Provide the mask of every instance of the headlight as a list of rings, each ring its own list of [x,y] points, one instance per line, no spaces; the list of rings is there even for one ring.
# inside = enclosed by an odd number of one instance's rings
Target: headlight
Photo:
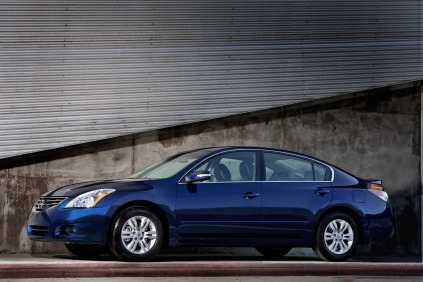
[[[89,208],[93,207],[103,198],[109,194],[115,192],[115,189],[97,189],[99,190],[95,190],[87,192],[78,196],[72,200],[67,204],[65,208]]]

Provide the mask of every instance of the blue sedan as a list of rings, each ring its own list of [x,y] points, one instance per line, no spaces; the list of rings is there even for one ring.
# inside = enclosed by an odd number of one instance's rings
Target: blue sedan
[[[163,247],[190,246],[225,246],[254,247],[262,254],[275,260],[288,253],[292,247],[311,247],[321,259],[331,261],[345,261],[352,255],[359,244],[366,244],[390,238],[394,231],[393,215],[388,198],[380,180],[363,180],[320,160],[301,154],[275,149],[251,147],[219,147],[193,150],[175,155],[152,165],[125,179],[120,180],[88,182],[70,185],[45,194],[36,202],[30,214],[27,229],[29,238],[33,240],[64,243],[70,252],[81,257],[92,258],[108,251],[121,260],[132,261],[146,261],[152,259]]]

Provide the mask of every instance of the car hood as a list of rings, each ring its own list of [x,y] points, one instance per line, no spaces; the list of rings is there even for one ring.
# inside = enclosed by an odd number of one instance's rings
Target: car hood
[[[42,196],[47,197],[66,197],[75,196],[87,192],[98,189],[109,189],[111,188],[122,191],[141,190],[149,190],[153,187],[141,180],[125,179],[122,180],[93,181],[73,184],[59,188],[53,191],[47,193]]]

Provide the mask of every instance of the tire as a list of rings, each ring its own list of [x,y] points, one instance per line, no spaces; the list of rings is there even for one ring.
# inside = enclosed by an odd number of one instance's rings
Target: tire
[[[321,221],[316,234],[316,242],[314,248],[315,253],[323,260],[339,262],[349,259],[355,251],[358,245],[359,238],[359,234],[357,226],[354,220],[346,214],[341,212],[337,212],[328,215]]]
[[[287,246],[282,246],[280,247],[256,247],[255,249],[261,254],[268,258],[273,259],[279,259],[281,258],[289,252],[292,248]]]
[[[112,228],[109,245],[111,251],[118,259],[126,261],[147,261],[151,259],[160,251],[164,236],[162,224],[156,215],[148,209],[140,207],[133,207],[125,210],[118,216]]]
[[[101,255],[107,253],[108,249],[106,245],[95,245],[75,244],[65,244],[65,246],[68,250],[70,252],[73,254],[82,258],[88,259],[92,259],[96,258]]]

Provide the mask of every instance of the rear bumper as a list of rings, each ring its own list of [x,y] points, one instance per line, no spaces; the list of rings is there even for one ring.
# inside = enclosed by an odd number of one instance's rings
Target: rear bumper
[[[368,216],[367,222],[368,230],[367,235],[365,239],[366,243],[373,243],[388,240],[394,235],[395,231],[394,215],[391,207],[389,203],[388,203],[385,210],[381,213],[377,215],[373,216]]]

